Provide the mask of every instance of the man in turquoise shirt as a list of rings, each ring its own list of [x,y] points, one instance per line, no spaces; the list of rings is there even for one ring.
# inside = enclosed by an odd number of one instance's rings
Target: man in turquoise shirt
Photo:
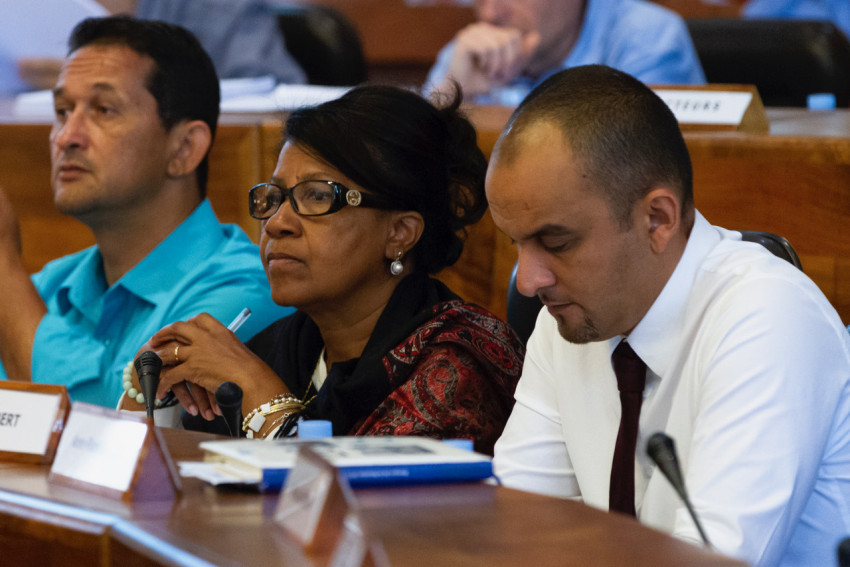
[[[67,385],[72,400],[114,406],[122,393],[122,371],[144,342],[163,325],[206,311],[226,323],[247,306],[254,313],[238,334],[244,340],[290,310],[273,305],[257,248],[238,227],[219,224],[205,195],[208,153],[215,134],[219,104],[218,80],[212,62],[194,37],[184,29],[164,23],[116,17],[83,21],[72,33],[69,52],[54,93],[55,119],[50,138],[54,203],[61,212],[73,216],[92,229],[97,246],[52,262],[30,279],[20,260],[16,220],[4,195],[0,192],[0,378]]]

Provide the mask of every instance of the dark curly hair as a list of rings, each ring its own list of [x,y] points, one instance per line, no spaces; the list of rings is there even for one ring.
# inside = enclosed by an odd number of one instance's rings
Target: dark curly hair
[[[416,271],[435,273],[457,261],[462,251],[465,227],[478,221],[487,209],[484,185],[487,162],[478,146],[474,127],[459,110],[461,96],[458,89],[449,105],[439,108],[414,92],[391,86],[368,85],[354,88],[340,98],[315,106],[298,109],[289,115],[284,127],[283,140],[294,144],[309,154],[333,167],[362,187],[394,203],[396,209],[418,211],[424,219],[424,231],[413,252]]]

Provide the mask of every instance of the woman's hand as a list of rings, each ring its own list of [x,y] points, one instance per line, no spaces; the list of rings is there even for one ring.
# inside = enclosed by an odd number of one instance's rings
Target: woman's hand
[[[140,351],[152,350],[162,359],[163,365],[156,397],[162,400],[170,389],[185,409],[192,415],[201,414],[206,420],[212,420],[220,411],[215,403],[214,393],[222,382],[232,381],[243,389],[243,416],[255,407],[280,394],[288,391],[276,373],[246,347],[232,332],[210,315],[203,313],[185,322],[176,322],[158,331]]]

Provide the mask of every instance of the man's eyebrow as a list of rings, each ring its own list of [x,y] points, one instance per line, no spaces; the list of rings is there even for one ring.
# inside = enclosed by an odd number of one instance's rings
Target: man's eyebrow
[[[560,236],[572,234],[574,231],[571,229],[562,225],[551,224],[543,225],[533,232],[521,239],[525,240],[529,240],[552,236]]]

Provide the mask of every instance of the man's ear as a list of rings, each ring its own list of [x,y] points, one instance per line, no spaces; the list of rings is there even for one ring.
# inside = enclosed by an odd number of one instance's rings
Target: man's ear
[[[199,120],[180,122],[172,128],[169,137],[173,148],[168,165],[167,172],[170,177],[180,177],[193,173],[206,155],[212,143],[212,135],[208,125],[204,122]]]
[[[395,260],[399,251],[405,255],[413,248],[421,237],[424,230],[424,220],[420,213],[413,211],[396,211],[391,213],[390,228],[386,246],[385,255],[388,259]]]
[[[673,190],[663,187],[652,190],[641,199],[639,206],[640,211],[645,223],[653,253],[662,254],[676,235],[682,230],[681,213],[681,202],[679,197]]]

